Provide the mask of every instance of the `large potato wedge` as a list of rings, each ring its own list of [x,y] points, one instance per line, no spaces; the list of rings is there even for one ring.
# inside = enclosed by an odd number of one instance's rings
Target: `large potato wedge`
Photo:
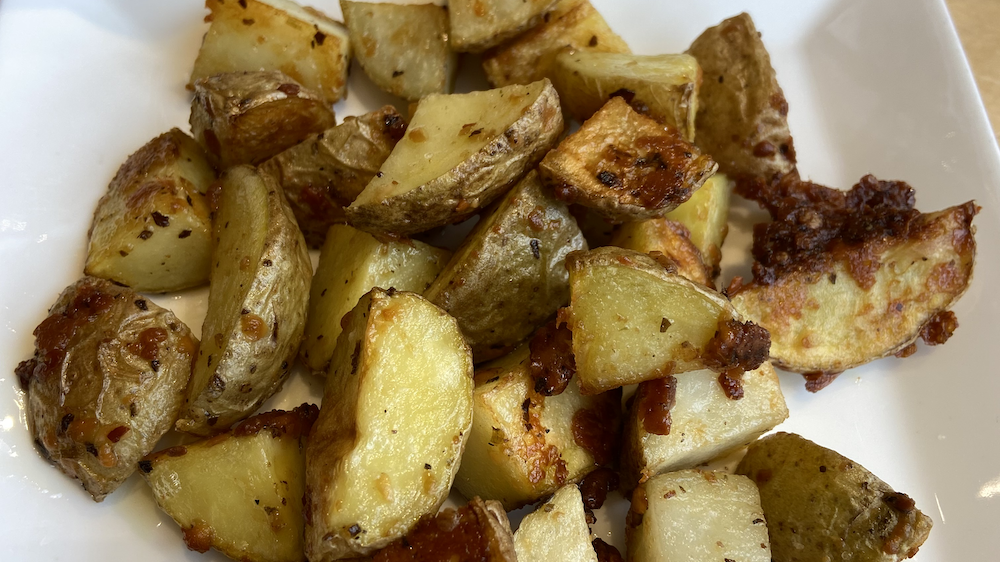
[[[555,199],[543,189],[536,172],[532,171],[480,220],[424,295],[456,318],[472,350],[476,362],[493,359],[509,352],[569,300],[569,288],[565,260],[568,252],[587,249],[586,242],[565,204]]]
[[[742,380],[744,395],[741,400],[730,400],[717,382],[717,374],[707,369],[673,375],[671,396],[660,396],[656,390],[657,381],[640,383],[631,409],[625,421],[621,473],[625,488],[629,488],[657,474],[690,468],[724,455],[748,444],[786,419],[788,414],[778,377],[770,363],[764,363],[758,369],[744,373]],[[667,410],[667,434],[657,434],[646,429],[646,417],[651,416],[650,423],[658,423],[656,404],[647,404],[647,400],[660,401],[673,398],[674,405]]]
[[[561,52],[556,58],[550,77],[559,93],[562,106],[568,113],[581,122],[590,118],[612,97],[621,95],[636,111],[678,129],[688,142],[694,142],[699,89],[702,81],[702,71],[695,58],[687,54],[639,55],[581,50]]]
[[[222,191],[214,222],[215,243],[207,311],[202,330],[203,340],[188,389],[185,408],[177,424],[177,430],[203,435],[223,430],[254,412],[264,401],[278,390],[288,374],[298,349],[305,322],[309,287],[312,270],[305,243],[279,187],[270,176],[248,166],[229,169],[223,177]]]
[[[611,238],[610,245],[643,253],[659,252],[672,260],[677,267],[678,273],[693,282],[714,288],[711,272],[704,260],[701,253],[691,240],[689,231],[683,224],[666,218],[658,218],[622,224]]]
[[[139,462],[140,472],[150,487],[157,505],[181,527],[185,543],[189,549],[202,552],[215,548],[234,560],[257,562],[300,562],[303,558],[303,533],[302,500],[305,483],[305,440],[318,412],[316,405],[304,404],[289,412],[277,410],[253,416],[226,433],[182,446],[175,446],[149,455]]]
[[[472,52],[480,52],[504,42],[537,25],[542,19],[544,13],[555,5],[558,0],[452,0],[447,4],[451,30],[449,39],[451,48],[457,51]]]
[[[794,434],[776,433],[753,443],[735,471],[754,479],[760,491],[760,498],[770,537],[773,560],[784,562],[812,562],[818,560],[849,560],[861,562],[893,562],[914,556],[929,535],[933,522],[915,506],[912,499],[898,492],[856,462]]]
[[[97,207],[89,234],[88,253],[84,273],[105,278],[143,292],[167,292],[197,286],[208,281],[211,247],[211,224],[208,205],[204,196],[216,175],[201,147],[189,136],[176,128],[152,140],[130,156],[119,169]]]
[[[314,562],[369,555],[408,533],[422,516],[436,512],[449,493],[472,425],[472,355],[452,317],[416,294],[375,289],[365,296],[345,320],[345,326],[332,359],[319,419],[313,428],[307,448],[306,555]]]
[[[301,142],[312,135],[323,131],[335,125],[334,112],[320,96],[279,71],[220,73],[197,81],[191,107],[190,124],[194,136],[223,169],[240,164],[257,164]]]
[[[197,81],[219,73],[264,70],[279,70],[303,85],[320,93],[328,104],[332,104],[346,96],[348,71],[351,58],[351,48],[347,31],[342,24],[329,18],[313,8],[305,7],[289,0],[206,0],[206,7],[212,12],[208,17],[211,25],[205,36],[193,69],[188,87],[192,89]]]
[[[743,476],[711,471],[687,470],[655,476],[635,490],[626,524],[627,548],[630,562],[715,562],[724,561],[771,562],[772,554],[768,544],[768,527],[765,523],[760,494],[752,481]],[[823,558],[809,558],[814,562]],[[773,560],[784,560],[777,555]]]
[[[381,240],[347,225],[333,225],[320,254],[319,263],[310,288],[309,309],[301,352],[302,360],[312,372],[325,374],[342,330],[341,319],[357,305],[360,298],[375,287],[422,293],[428,288],[441,271],[450,256],[450,252],[415,240]]]
[[[510,41],[483,53],[482,64],[488,80],[494,87],[515,84],[528,84],[551,76],[555,57],[563,49],[626,53],[631,52],[624,40],[612,31],[604,19],[588,0],[559,0],[551,10],[543,14],[541,23]]]
[[[556,92],[547,79],[524,86],[518,85],[486,91],[447,95],[431,95],[419,101],[406,135],[395,147],[375,177],[346,211],[351,224],[363,230],[408,235],[462,220],[484,207],[512,186],[539,161],[556,142],[563,129],[563,122]]]
[[[692,195],[690,199],[665,215],[666,218],[679,222],[688,229],[691,240],[699,250],[706,264],[712,272],[712,278],[717,277],[720,271],[721,249],[728,232],[728,217],[731,197],[735,184],[729,177],[721,173],[716,173],[705,181],[701,188]]]
[[[154,447],[159,438],[173,426],[183,402],[183,393],[191,373],[191,363],[198,345],[187,327],[171,313],[128,289],[99,278],[86,277],[65,289],[49,312],[49,316],[33,331],[36,337],[34,357],[18,365],[16,372],[26,394],[25,417],[39,452],[66,474],[81,481],[85,490],[98,502],[116,489],[136,469],[136,463]]]
[[[796,158],[787,120],[788,104],[779,85],[767,51],[750,16],[743,13],[708,29],[694,41],[688,51],[700,64],[705,78],[700,91],[696,130],[698,146],[713,156],[723,172],[737,179],[758,176],[767,178],[788,173],[795,167]]]
[[[448,13],[445,7],[433,3],[421,4],[400,4],[342,0],[340,4],[350,36],[354,54],[367,76],[382,90],[408,100],[417,100],[429,94],[450,92],[455,68],[455,57],[448,45],[449,37]]]
[[[559,489],[550,499],[523,518],[514,536],[514,547],[517,553],[518,562],[547,562],[555,560],[570,562],[598,562],[597,555],[591,543],[590,532],[580,492],[576,485],[567,485]]]
[[[715,171],[718,167],[712,158],[684,140],[677,130],[637,113],[620,97],[615,96],[582,125],[580,129],[563,140],[556,149],[548,153],[538,167],[544,183],[555,191],[558,198],[592,208],[612,222],[626,222],[662,216],[690,198]]]

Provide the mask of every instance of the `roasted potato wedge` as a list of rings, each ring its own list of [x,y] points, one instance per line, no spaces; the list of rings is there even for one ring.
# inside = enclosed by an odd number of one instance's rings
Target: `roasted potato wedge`
[[[554,7],[557,0],[451,0],[448,4],[448,11],[450,22],[450,45],[453,50],[466,52],[480,52],[504,42],[541,22],[544,13]]]
[[[539,167],[543,182],[554,190],[558,198],[592,208],[613,222],[626,222],[662,216],[690,198],[717,169],[715,162],[681,137],[677,130],[636,113],[621,97],[614,97],[575,132],[561,142],[557,148],[546,155]]]
[[[321,252],[318,266],[311,285],[308,314],[300,356],[307,367],[315,373],[325,374],[342,330],[342,318],[353,309],[361,297],[375,287],[422,293],[428,288],[444,267],[452,253],[414,240],[381,240],[347,225],[333,225]]]
[[[761,496],[751,480],[743,476],[714,471],[685,470],[656,476],[635,490],[626,522],[627,548],[630,562],[717,562],[721,560],[734,560],[753,562],[771,562],[772,554],[768,544],[768,529],[761,506]],[[814,562],[823,558],[808,558]],[[774,560],[784,560],[776,555]]]
[[[264,70],[280,70],[304,86],[320,93],[327,103],[332,104],[346,96],[348,71],[351,58],[351,47],[346,27],[312,8],[301,6],[289,0],[240,0],[236,2],[221,0],[206,0],[206,7],[212,12],[208,17],[211,25],[205,36],[193,69],[188,87],[193,88],[198,80],[221,73]]]
[[[448,45],[449,29],[447,8],[433,3],[421,4],[400,4],[342,0],[340,4],[350,36],[354,54],[367,76],[382,90],[408,100],[417,100],[430,94],[450,92],[455,69],[455,57]]]
[[[698,248],[705,263],[710,269],[713,280],[720,273],[721,249],[728,232],[728,218],[731,196],[735,183],[726,174],[716,173],[705,181],[701,188],[692,195],[690,199],[665,215],[667,219],[673,220],[682,224],[688,229],[692,243]]]
[[[638,112],[677,129],[688,142],[694,142],[699,89],[702,81],[702,71],[695,58],[688,54],[638,55],[581,50],[561,52],[556,58],[550,76],[559,94],[563,108],[578,121],[586,121],[612,97],[620,96]]]
[[[714,288],[711,271],[703,260],[701,253],[691,240],[689,231],[683,224],[666,218],[659,218],[623,224],[617,229],[610,242],[611,245],[643,253],[659,252],[672,260],[676,265],[679,274],[696,283]]]
[[[598,562],[596,553],[591,543],[590,532],[580,491],[574,484],[562,487],[545,503],[523,518],[514,536],[514,545],[517,555],[518,562],[547,562],[555,560],[570,562]]]
[[[191,108],[190,124],[195,137],[223,169],[240,164],[257,164],[301,142],[312,135],[323,131],[335,125],[334,113],[327,103],[318,95],[279,71],[258,71],[217,74],[197,81]]]
[[[626,419],[623,443],[621,477],[625,487],[629,488],[657,474],[690,468],[724,455],[748,444],[786,419],[788,414],[778,377],[770,363],[764,363],[758,369],[744,373],[742,377],[744,396],[738,400],[731,400],[718,384],[718,373],[708,370],[695,371],[673,375],[668,387],[659,381],[648,381],[639,384],[632,407]],[[666,435],[655,426],[665,422],[667,431]]]
[[[422,516],[435,513],[449,493],[472,425],[473,366],[471,354],[454,319],[417,294],[374,289],[364,297],[346,319],[331,364],[320,415],[310,435],[307,451],[306,555],[314,562],[369,555],[408,533]]]
[[[768,179],[785,174],[794,169],[796,160],[792,139],[787,122],[788,104],[779,85],[767,51],[750,16],[744,12],[707,30],[692,43],[688,53],[696,58],[702,69],[705,79],[700,90],[696,132],[698,146],[711,155],[719,164],[721,171],[737,179],[760,176]]]
[[[711,366],[714,371],[722,372],[732,368],[720,360],[712,360],[710,351],[720,342],[720,327],[725,323],[741,321],[740,316],[725,297],[669,271],[648,255],[613,247],[604,247],[586,252],[571,253],[566,260],[570,275],[571,304],[564,314],[571,332],[579,386],[583,394],[593,394],[626,385]],[[766,332],[755,326],[740,324],[748,354],[766,360],[767,341]],[[758,368],[760,362],[747,368]]]
[[[520,180],[557,141],[563,129],[563,122],[556,92],[547,79],[524,86],[517,85],[492,90],[460,94],[428,96],[419,102],[405,136],[395,147],[375,177],[346,211],[350,224],[367,231],[409,235],[463,220],[488,204]]]
[[[598,11],[586,0],[559,0],[550,11],[543,14],[541,23],[510,41],[483,53],[482,64],[488,80],[494,87],[515,84],[528,84],[551,76],[555,57],[564,48],[605,52],[630,53],[629,47],[623,39],[613,32]]]
[[[494,207],[484,215],[424,295],[456,318],[472,350],[476,363],[507,354],[567,302],[569,297],[568,275],[564,260],[569,252],[586,249],[586,242],[565,204],[555,199],[543,189],[536,172],[532,171]]]
[[[200,435],[221,431],[254,412],[264,401],[278,390],[290,371],[303,333],[312,269],[304,240],[280,189],[272,177],[248,166],[240,166],[227,171],[222,180],[222,190],[214,220],[215,243],[207,311],[202,330],[203,340],[188,389],[185,408],[177,424],[177,430]]]
[[[198,347],[188,328],[171,313],[130,290],[101,279],[86,276],[63,291],[43,322],[35,330],[35,357],[19,364],[16,371],[21,387],[26,391],[25,416],[31,434],[41,454],[64,473],[79,480],[95,501],[101,501],[133,473],[140,458],[149,453],[161,436],[173,426],[183,402],[184,389],[191,374],[191,363]]]
[[[761,504],[769,533],[774,560],[785,562],[810,562],[818,560],[839,560],[892,562],[913,557],[929,535],[933,521],[916,508],[912,499],[898,492],[856,462],[794,434],[776,433],[753,443],[735,471],[753,479],[759,488]]]
[[[226,433],[182,446],[176,446],[149,455],[139,462],[140,472],[150,487],[157,505],[181,527],[185,543],[189,549],[201,552],[213,547],[232,559],[259,562],[298,562],[303,560],[303,533],[302,500],[305,483],[305,444],[307,435],[320,410],[315,405],[304,404],[289,412],[277,410],[253,416]]]
[[[175,128],[152,140],[130,156],[119,169],[97,207],[89,234],[88,253],[84,273],[104,278],[142,292],[166,292],[197,286],[208,281],[211,252],[211,224],[209,208],[204,196],[215,177],[215,172],[201,147],[189,136]]]

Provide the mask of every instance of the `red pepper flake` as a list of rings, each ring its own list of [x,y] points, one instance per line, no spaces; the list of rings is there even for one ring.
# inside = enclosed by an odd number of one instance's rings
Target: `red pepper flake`
[[[107,435],[108,440],[113,443],[118,443],[124,435],[128,433],[131,429],[127,426],[118,426],[110,431]]]

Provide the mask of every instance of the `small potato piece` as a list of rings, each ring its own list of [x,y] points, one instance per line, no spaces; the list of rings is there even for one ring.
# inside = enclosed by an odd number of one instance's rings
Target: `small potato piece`
[[[710,270],[703,261],[701,253],[691,240],[687,228],[679,222],[664,218],[659,218],[624,224],[617,230],[611,240],[611,245],[644,253],[659,252],[672,260],[677,266],[679,274],[696,283],[714,288]]]
[[[702,71],[695,58],[687,54],[639,55],[581,50],[573,52],[565,51],[556,56],[551,78],[560,96],[561,103],[568,113],[581,122],[587,120],[612,97],[619,95],[637,111],[679,130],[688,142],[694,142],[699,89],[702,81]]]
[[[171,428],[182,405],[184,390],[191,373],[191,363],[198,345],[187,327],[171,313],[128,289],[102,279],[85,277],[63,291],[45,319],[35,330],[35,357],[19,364],[16,370],[22,388],[26,391],[25,418],[40,453],[64,473],[79,480],[95,501],[101,501],[133,473],[140,458],[151,451],[160,437]]]
[[[301,351],[302,360],[312,372],[325,374],[342,330],[341,319],[354,308],[361,297],[375,287],[422,293],[429,287],[447,262],[451,252],[413,240],[381,240],[347,225],[333,225],[320,255],[319,264],[311,285],[308,314]]]
[[[217,74],[197,81],[191,109],[190,123],[194,136],[223,169],[240,164],[257,164],[319,132],[335,125],[334,113],[322,98],[279,71],[259,71]]]
[[[303,333],[312,270],[305,243],[279,187],[270,176],[248,166],[231,168],[223,177],[221,197],[214,221],[214,235],[217,241],[213,253],[208,308],[202,329],[203,340],[188,390],[185,408],[177,424],[177,430],[200,435],[221,431],[257,410],[264,401],[278,390],[290,371]]]
[[[554,190],[559,199],[593,208],[612,222],[626,222],[662,216],[690,198],[717,169],[715,162],[681,137],[676,130],[636,113],[621,97],[614,97],[577,131],[562,141],[557,149],[548,153],[539,166],[543,182]]]
[[[587,249],[586,242],[565,204],[555,199],[543,189],[536,172],[532,171],[480,220],[424,296],[447,311],[457,319],[477,362],[496,358],[510,351],[567,302],[569,297],[568,274],[565,267],[565,257],[571,251]]]
[[[514,546],[517,553],[518,562],[549,562],[555,560],[570,562],[598,562],[597,555],[591,543],[590,533],[580,492],[576,485],[567,485],[559,489],[549,500],[523,519],[514,537]]]
[[[546,11],[554,7],[558,0],[451,0],[448,4],[451,31],[449,39],[452,50],[467,52],[481,52],[488,48],[498,45],[516,36],[539,23]]]
[[[912,498],[898,492],[856,462],[794,434],[776,433],[753,443],[735,471],[753,479],[759,488],[775,562],[812,562],[818,560],[850,560],[860,562],[893,562],[914,556],[929,534],[933,521],[915,507]]]
[[[181,526],[185,542],[189,549],[202,552],[215,548],[232,559],[256,562],[300,562],[303,558],[303,536],[302,499],[305,482],[305,442],[310,428],[319,413],[316,405],[304,404],[289,412],[277,410],[253,416],[226,433],[182,446],[172,447],[152,454],[139,462],[140,472],[150,487],[157,505]]]
[[[454,485],[466,497],[477,496],[500,501],[507,510],[515,509],[553,493],[565,484],[577,482],[598,466],[596,456],[603,456],[602,461],[610,462],[620,426],[620,393],[614,392],[593,396],[582,396],[574,384],[569,384],[563,393],[546,397],[536,392],[531,374],[528,346],[523,346],[511,354],[477,370],[472,432]],[[593,439],[578,442],[577,433],[583,437],[589,435]],[[595,445],[606,449],[594,450]]]
[[[754,562],[771,562],[771,550],[768,546],[768,530],[761,507],[761,497],[754,483],[746,477],[722,472],[705,472],[697,470],[686,470],[653,477],[634,491],[626,525],[627,548],[630,562],[716,562],[727,560]],[[814,562],[822,558],[808,558]],[[811,505],[803,499],[804,506]]]
[[[216,175],[201,147],[189,136],[176,128],[152,140],[130,156],[118,171],[98,204],[89,234],[90,240],[84,273],[104,278],[143,292],[167,292],[201,285],[208,280],[211,249],[211,222],[204,194]]]
[[[527,84],[551,76],[555,57],[563,48],[604,52],[629,53],[629,48],[625,41],[611,30],[606,21],[588,0],[560,0],[551,10],[543,15],[542,23],[508,42],[485,52],[482,58],[482,64],[488,80],[494,87],[515,84]]]
[[[376,111],[345,118],[342,123],[280,153],[262,164],[260,168],[275,177],[283,189],[308,244],[312,247],[321,247],[331,225],[346,222],[344,210],[357,196],[375,175],[396,144],[406,132],[406,121],[393,106],[386,106]]]
[[[556,92],[547,79],[524,86],[519,85],[464,94],[432,95],[420,100],[406,135],[395,147],[376,176],[346,211],[351,224],[365,231],[409,235],[463,220],[484,207],[519,181],[556,143],[564,127]]]
[[[718,374],[709,370],[694,371],[675,375],[674,392],[675,403],[669,411],[669,434],[660,435],[647,431],[644,426],[645,415],[641,410],[650,382],[640,383],[632,408],[626,420],[622,458],[622,479],[627,489],[659,473],[691,468],[745,446],[786,419],[788,412],[776,373],[770,363],[764,363],[760,368],[744,373],[742,377],[744,396],[738,400],[728,398],[718,383]]]
[[[382,90],[408,100],[418,100],[429,94],[449,92],[453,81],[455,57],[448,47],[449,32],[447,8],[434,4],[399,4],[341,0],[341,6],[350,36],[354,54],[367,76]]]
[[[760,176],[767,179],[790,172],[795,166],[795,154],[787,120],[788,104],[779,85],[767,51],[750,16],[743,12],[706,31],[694,41],[688,51],[700,64],[705,77],[699,96],[697,123],[697,141],[700,148],[714,157],[722,171],[738,180],[747,177]]]
[[[731,196],[735,183],[724,174],[716,173],[705,181],[701,188],[692,195],[690,199],[668,213],[665,218],[682,223],[689,231],[691,240],[701,253],[702,257],[712,273],[712,278],[717,277],[720,271],[721,248],[728,233],[728,218]]]
[[[320,416],[311,433],[307,449],[306,554],[312,562],[366,556],[407,534],[422,516],[436,512],[446,498],[453,483],[472,423],[472,355],[452,317],[416,294],[376,289],[365,295],[347,318],[330,366]]]
[[[347,31],[343,24],[329,18],[313,8],[304,7],[288,0],[206,0],[206,7],[212,12],[208,18],[211,23],[195,62],[188,87],[192,89],[197,81],[219,73],[264,70],[280,70],[304,86],[320,93],[328,104],[332,104],[346,96],[348,71],[352,53]]]

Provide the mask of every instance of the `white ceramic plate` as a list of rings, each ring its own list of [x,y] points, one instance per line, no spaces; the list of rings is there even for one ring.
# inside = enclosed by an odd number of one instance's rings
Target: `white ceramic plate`
[[[748,8],[763,35],[791,108],[789,117],[803,174],[820,183],[848,188],[865,173],[908,181],[917,188],[919,209],[934,210],[976,198],[984,208],[978,219],[979,261],[973,286],[955,308],[962,326],[947,346],[921,349],[907,360],[887,359],[848,372],[816,396],[805,392],[799,375],[781,375],[792,416],[780,429],[796,432],[855,459],[900,490],[909,493],[936,524],[917,561],[997,560],[996,535],[1000,524],[1000,368],[992,360],[998,334],[1000,266],[996,242],[1000,237],[1000,156],[943,0],[690,1],[644,0],[592,0],[613,27],[639,53],[682,52],[703,29]],[[183,87],[205,28],[201,1],[67,0],[2,0],[0,8],[0,318],[0,560],[221,560],[221,555],[188,553],[176,525],[156,508],[144,483],[136,475],[102,504],[95,504],[74,482],[46,464],[33,449],[25,426],[22,396],[12,369],[33,352],[32,332],[58,293],[81,275],[87,231],[94,206],[125,156],[173,125],[186,128],[189,97]],[[747,269],[748,225],[755,212],[744,204],[736,208],[723,281]],[[388,101],[354,68],[350,98],[336,107],[339,116],[360,113]],[[155,298],[198,330],[207,291]],[[299,376],[269,405],[292,406],[319,390]],[[602,522],[600,536],[620,546],[621,535]],[[459,85],[483,84],[472,63]],[[314,3],[339,18],[336,0]],[[622,515],[626,503],[617,497],[609,511]]]

